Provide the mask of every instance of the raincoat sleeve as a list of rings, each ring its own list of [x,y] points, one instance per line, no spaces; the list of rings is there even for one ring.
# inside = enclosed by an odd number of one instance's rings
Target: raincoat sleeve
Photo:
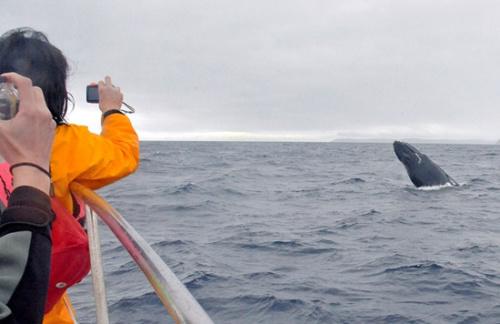
[[[92,133],[84,126],[68,125],[60,130],[56,129],[56,137],[53,148],[53,156],[51,163],[54,184],[57,191],[58,187],[54,175],[65,177],[64,182],[68,184],[74,181],[95,190],[114,182],[136,171],[139,164],[139,141],[138,136],[127,116],[118,113],[107,116],[102,122],[102,130],[100,135]]]
[[[41,191],[25,186],[17,188],[12,192],[9,202],[9,206],[2,214],[0,218],[0,323],[42,323],[45,306],[49,279],[52,244],[50,234],[50,225],[54,217],[51,211],[49,197]]]

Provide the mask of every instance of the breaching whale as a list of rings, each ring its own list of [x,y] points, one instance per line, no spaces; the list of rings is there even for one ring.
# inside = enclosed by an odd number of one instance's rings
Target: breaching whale
[[[393,144],[394,150],[398,159],[402,162],[405,167],[410,179],[416,187],[433,186],[439,186],[449,184],[454,186],[458,186],[458,183],[454,180],[444,171],[426,155],[413,146],[405,142],[395,141]]]

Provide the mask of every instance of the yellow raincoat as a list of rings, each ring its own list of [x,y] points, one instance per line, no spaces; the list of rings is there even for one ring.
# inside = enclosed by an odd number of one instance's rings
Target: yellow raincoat
[[[129,119],[123,114],[115,113],[107,116],[102,122],[102,130],[100,135],[91,133],[86,126],[81,126],[73,124],[65,124],[57,127],[55,139],[53,144],[51,162],[50,164],[55,195],[69,211],[73,211],[73,202],[69,190],[69,184],[74,181],[95,190],[112,183],[136,171],[139,164],[139,139]],[[65,305],[62,297],[50,312],[45,315],[43,324],[50,324],[73,323]]]

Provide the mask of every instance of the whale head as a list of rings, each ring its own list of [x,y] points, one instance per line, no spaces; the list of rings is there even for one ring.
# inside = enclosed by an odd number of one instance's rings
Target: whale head
[[[412,165],[420,164],[422,162],[422,158],[426,155],[422,153],[416,148],[410,144],[404,142],[398,141],[394,141],[393,145],[395,153],[398,158],[405,166]]]

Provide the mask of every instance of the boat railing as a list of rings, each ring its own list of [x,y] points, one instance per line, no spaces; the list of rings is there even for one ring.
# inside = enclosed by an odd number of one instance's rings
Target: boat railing
[[[93,214],[97,214],[102,221],[118,239],[144,274],[176,323],[208,324],[213,322],[198,302],[184,285],[175,275],[166,264],[151,247],[120,214],[97,194],[84,186],[73,182],[70,186],[70,190],[84,201],[91,210],[87,217],[87,225],[89,237],[89,244],[91,252],[92,271],[97,318],[97,324],[105,324],[109,322],[107,310],[107,303],[105,295],[104,280],[100,250],[99,236],[97,230],[97,217]]]

